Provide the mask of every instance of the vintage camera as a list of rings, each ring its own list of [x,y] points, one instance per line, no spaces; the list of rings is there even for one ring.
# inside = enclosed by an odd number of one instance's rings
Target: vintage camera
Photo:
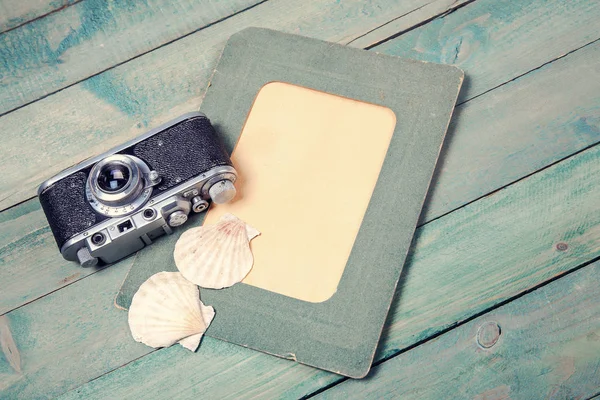
[[[70,168],[43,183],[38,190],[38,196],[61,253],[65,259],[78,262],[85,267],[95,266],[99,260],[103,263],[112,263],[152,243],[154,239],[164,234],[170,234],[173,228],[186,222],[190,211],[201,212],[207,209],[210,200],[216,203],[226,203],[234,197],[236,192],[234,185],[237,175],[229,157],[208,118],[200,113],[188,113],[108,152]]]

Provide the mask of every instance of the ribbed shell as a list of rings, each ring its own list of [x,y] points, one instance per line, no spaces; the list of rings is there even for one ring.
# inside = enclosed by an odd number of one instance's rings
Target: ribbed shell
[[[201,338],[214,316],[214,308],[205,305],[200,301],[198,287],[187,280],[179,272],[161,272],[152,276],[142,284],[134,296],[129,310],[128,321],[134,339],[154,348],[170,346],[181,340],[183,346],[190,349],[197,348]]]
[[[231,286],[241,281],[248,274],[252,267],[253,259],[249,242],[260,233],[255,229],[231,214],[226,214],[214,225],[189,229],[177,241],[174,252],[174,257],[177,267],[185,278],[203,288],[219,289]]]
[[[203,336],[204,332],[192,335],[178,341],[178,343],[185,348],[186,348],[193,352],[197,349]],[[203,319],[208,327],[212,321],[215,315],[214,308],[210,306],[206,306],[200,301],[201,307],[201,311]]]

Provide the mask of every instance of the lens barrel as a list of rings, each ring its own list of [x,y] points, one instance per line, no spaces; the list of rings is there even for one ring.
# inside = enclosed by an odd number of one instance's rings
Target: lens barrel
[[[97,212],[109,216],[127,215],[142,207],[149,198],[152,190],[146,187],[151,183],[146,182],[151,171],[147,165],[140,159],[131,155],[115,154],[105,158],[93,166],[88,177],[86,188],[86,195],[90,204]]]

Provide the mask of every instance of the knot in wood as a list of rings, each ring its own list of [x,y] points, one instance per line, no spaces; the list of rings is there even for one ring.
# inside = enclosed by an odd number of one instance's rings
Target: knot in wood
[[[483,348],[490,348],[496,344],[500,336],[501,332],[500,326],[495,322],[491,321],[485,323],[478,328],[477,339],[477,343]]]
[[[556,249],[559,251],[564,251],[568,250],[568,244],[563,242],[562,242],[556,244]]]

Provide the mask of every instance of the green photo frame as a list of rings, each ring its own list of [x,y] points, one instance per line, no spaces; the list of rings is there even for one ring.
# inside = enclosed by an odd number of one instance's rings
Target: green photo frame
[[[463,79],[463,72],[455,67],[403,59],[266,29],[248,28],[231,37],[224,50],[201,107],[223,139],[229,152],[233,150],[258,92],[268,82],[283,82],[390,108],[396,114],[396,126],[372,196],[336,292],[330,299],[320,303],[306,302],[241,283],[223,290],[201,289],[202,300],[216,309],[216,317],[207,332],[209,336],[354,378],[364,377],[369,371],[403,265],[405,261]],[[163,239],[139,253],[116,299],[117,305],[127,309],[134,293],[147,278],[160,271],[177,271],[172,256],[175,241],[184,229],[202,223],[201,216],[173,235]]]

